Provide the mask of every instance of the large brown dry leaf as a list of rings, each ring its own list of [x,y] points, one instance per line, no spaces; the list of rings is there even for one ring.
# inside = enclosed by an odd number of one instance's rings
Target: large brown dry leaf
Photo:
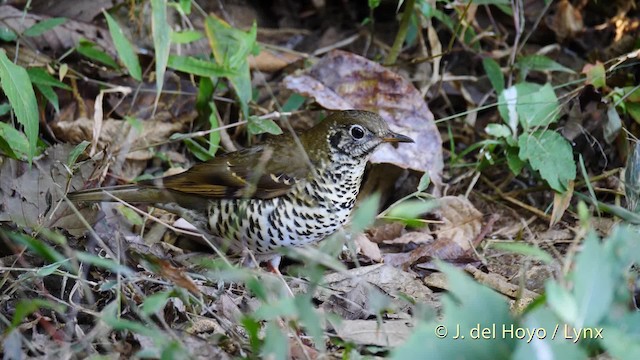
[[[116,57],[116,52],[107,29],[103,29],[89,24],[71,20],[67,20],[66,22],[50,30],[46,31],[43,35],[35,37],[24,38],[20,41],[25,41],[40,50],[49,49],[57,54],[61,54],[65,51],[76,46],[81,39],[86,39],[96,44],[114,58]],[[0,22],[6,27],[12,30],[16,33],[20,34],[30,27],[39,22],[49,18],[36,15],[19,10],[11,6],[5,5],[0,7]]]
[[[415,140],[415,144],[401,144],[396,148],[387,143],[375,152],[371,160],[374,163],[391,163],[403,168],[408,168],[420,171],[428,171],[434,181],[439,184],[443,167],[443,158],[441,148],[441,138],[434,121],[433,115],[422,97],[412,84],[397,74],[363,57],[343,51],[336,50],[330,53],[308,70],[285,78],[284,83],[287,88],[313,98],[325,108],[334,110],[357,109],[371,110],[379,113],[389,123],[392,130],[409,136]]]
[[[332,290],[342,293],[348,293],[362,282],[367,282],[374,285],[387,294],[394,297],[404,294],[424,303],[434,303],[434,296],[431,290],[425,286],[421,281],[411,274],[383,264],[374,265],[356,268],[343,272],[329,274],[325,276],[324,281],[325,286]]]
[[[143,148],[166,141],[172,134],[182,131],[196,116],[195,111],[186,116],[170,122],[156,121],[155,119],[141,122],[142,127],[139,133],[129,122],[115,119],[103,119],[97,149],[104,149],[106,145],[111,144],[110,151],[116,153],[122,151],[127,151],[126,159],[143,160],[149,160],[153,155],[150,151]],[[58,139],[69,143],[79,143],[84,140],[91,141],[95,123],[93,119],[83,118],[78,118],[71,121],[56,121],[51,124],[51,128]]]
[[[412,334],[415,328],[412,320],[385,320],[379,323],[375,320],[344,320],[337,324],[332,323],[337,334],[341,339],[352,342],[358,345],[373,345],[387,347],[394,347],[403,344]]]
[[[60,227],[79,237],[86,229],[76,216],[64,203],[58,207],[58,204],[66,190],[66,186],[70,180],[71,188],[81,188],[85,179],[89,178],[96,170],[97,162],[83,162],[76,171],[80,176],[71,177],[66,164],[69,153],[73,147],[66,144],[59,144],[48,149],[42,159],[34,160],[34,164],[31,168],[27,163],[6,159],[0,167],[0,221],[11,221],[22,227],[39,228]],[[92,224],[98,213],[87,208],[81,214]]]
[[[407,268],[415,264],[430,260],[434,258],[455,262],[467,262],[475,257],[472,250],[476,245],[482,229],[482,215],[467,198],[461,197],[448,196],[438,200],[439,206],[438,213],[442,222],[435,230],[436,240],[430,243],[423,245],[408,253],[390,254],[385,254],[384,259],[385,263],[398,267]],[[428,233],[422,236],[428,237]]]

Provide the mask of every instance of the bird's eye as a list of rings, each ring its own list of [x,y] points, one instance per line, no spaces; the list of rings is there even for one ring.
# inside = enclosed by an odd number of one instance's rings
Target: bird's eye
[[[359,125],[353,125],[350,129],[350,134],[354,139],[358,140],[363,138],[365,134],[365,131],[363,127]]]

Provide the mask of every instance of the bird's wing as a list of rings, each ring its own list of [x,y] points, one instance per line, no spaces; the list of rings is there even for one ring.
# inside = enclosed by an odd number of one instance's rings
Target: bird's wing
[[[197,164],[185,172],[162,179],[164,188],[188,194],[213,198],[257,198],[266,199],[281,196],[287,193],[297,182],[305,180],[311,172],[310,168],[301,156],[286,156],[277,152],[278,147],[265,145],[246,149],[231,153],[220,155],[209,161]]]

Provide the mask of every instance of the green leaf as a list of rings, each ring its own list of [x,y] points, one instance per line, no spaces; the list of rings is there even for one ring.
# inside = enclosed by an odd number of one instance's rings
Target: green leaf
[[[531,134],[522,134],[519,138],[518,142],[520,150],[519,155],[520,159],[528,161],[532,168],[540,172],[541,177],[556,191],[561,193],[565,191],[570,180],[574,180],[576,176],[576,166],[573,158],[572,147],[561,135],[553,131],[545,130],[538,130]]]
[[[66,263],[67,258],[61,254],[56,250],[52,247],[41,241],[25,235],[20,233],[15,233],[11,232],[7,235],[12,241],[25,247],[42,258],[51,263],[65,262],[65,267],[69,270],[71,270],[70,264]]]
[[[559,114],[559,107],[558,100],[552,87],[548,83],[543,86],[532,83],[520,83],[509,88],[502,92],[499,97],[499,110],[502,117],[511,128],[513,130],[518,121],[523,128],[527,130],[533,127],[544,127],[557,121]]]
[[[56,93],[51,86],[39,84],[35,84],[36,87],[42,95],[46,98],[49,103],[51,103],[54,108],[56,112],[59,112],[59,104],[58,97]]]
[[[418,192],[424,192],[429,186],[431,181],[430,176],[428,171],[424,171],[426,172],[421,176],[417,189]]]
[[[611,311],[610,306],[612,303],[615,289],[614,278],[612,267],[613,259],[603,248],[594,232],[588,234],[584,243],[582,252],[577,256],[574,272],[574,297],[577,303],[577,314],[574,326],[580,328],[598,325],[608,312]]]
[[[123,32],[117,21],[103,9],[103,13],[106,19],[110,34],[117,52],[122,62],[128,70],[130,75],[136,80],[141,81],[142,79],[142,72],[138,57],[132,45],[126,37]]]
[[[5,102],[5,103],[0,104],[0,116],[3,116],[8,114],[11,110],[11,106],[9,103]]]
[[[94,266],[109,270],[114,273],[117,273],[128,276],[134,274],[134,272],[126,266],[119,264],[112,259],[104,258],[91,254],[84,252],[77,252],[76,255],[78,261],[90,264]]]
[[[178,3],[179,6],[181,10],[185,15],[189,15],[191,12],[191,0],[179,0]]]
[[[44,277],[48,276],[52,274],[57,270],[64,264],[69,261],[69,259],[65,259],[65,260],[51,264],[45,266],[39,269],[36,273],[36,275],[40,277]]]
[[[37,23],[32,26],[24,31],[23,34],[24,36],[31,37],[39,36],[59,25],[61,25],[68,20],[65,18],[50,18],[45,20],[44,20]]]
[[[546,357],[550,359],[587,359],[587,355],[585,349],[575,343],[563,340],[564,326],[558,317],[553,314],[547,307],[542,307],[525,314],[524,320],[518,326],[523,329],[530,331],[522,340],[518,341],[516,349],[511,359],[516,360],[542,359]],[[530,339],[529,334],[533,335]]]
[[[190,138],[183,139],[185,144],[191,153],[199,160],[204,162],[213,159],[214,156],[210,154],[208,150],[194,140]]]
[[[491,123],[493,124],[488,124],[485,128],[485,132],[488,134],[497,138],[508,138],[512,137],[512,133],[509,127],[503,124],[495,124]]]
[[[486,73],[493,87],[497,94],[500,94],[504,89],[504,77],[502,73],[501,69],[498,63],[493,59],[488,57],[483,59],[483,66]]]
[[[28,316],[41,308],[51,309],[60,313],[64,313],[66,308],[64,305],[56,303],[52,301],[43,299],[32,299],[28,300],[19,300],[15,308],[14,316],[13,316],[11,324],[11,329],[13,329],[20,325],[25,319]]]
[[[231,76],[234,75],[234,72],[224,67],[211,62],[192,57],[175,55],[170,55],[169,57],[167,66],[173,69],[187,73],[204,77],[213,77],[211,78]]]
[[[606,72],[603,63],[598,62],[594,65],[586,65],[590,68],[585,72],[587,77],[586,84],[592,84],[596,89],[600,89],[606,86]]]
[[[539,260],[547,264],[550,264],[554,261],[551,255],[538,247],[532,246],[522,242],[499,242],[497,243],[492,243],[490,248],[493,248],[510,252],[515,253],[534,258],[534,259]]]
[[[19,123],[23,125],[24,131],[28,141],[28,149],[22,151],[26,153],[30,164],[37,150],[36,146],[38,138],[39,128],[39,123],[38,106],[33,88],[27,72],[24,68],[15,64],[8,59],[4,50],[0,50],[0,84],[12,107]]]
[[[23,160],[28,157],[29,143],[25,135],[8,124],[0,121],[0,138],[3,139],[13,154],[11,157],[15,158],[19,160]]]
[[[558,282],[552,280],[545,283],[545,292],[547,300],[547,303],[555,313],[555,314],[568,324],[575,324],[578,314],[578,307],[576,300],[570,292],[559,284]]]
[[[30,79],[33,84],[37,84],[44,85],[52,87],[57,87],[62,89],[72,91],[71,87],[62,82],[55,78],[42,68],[35,67],[31,67],[26,69]]]
[[[119,69],[119,65],[108,54],[103,51],[96,48],[96,45],[86,40],[81,40],[78,46],[75,48],[77,52],[86,57],[93,60],[101,63],[110,67],[114,69]]]
[[[252,97],[251,80],[248,61],[247,59],[250,54],[256,53],[258,48],[256,42],[257,30],[257,26],[255,22],[249,32],[245,32],[235,29],[218,17],[211,15],[205,20],[205,30],[217,64],[225,68],[230,69],[236,74],[228,77],[229,81],[233,87],[239,100],[244,117],[248,119],[248,104]]]
[[[397,219],[408,220],[413,220],[418,218],[422,215],[438,207],[438,203],[437,200],[407,200],[393,205],[391,209],[390,208],[385,217]]]
[[[291,95],[282,106],[282,111],[285,112],[290,112],[298,110],[303,105],[307,98],[297,93],[292,93]]]
[[[86,140],[83,140],[83,141],[74,147],[74,148],[69,154],[67,161],[67,165],[69,166],[73,166],[76,162],[78,158],[86,149],[90,144],[90,142]]]
[[[255,135],[266,133],[272,134],[274,135],[278,135],[282,134],[282,129],[271,119],[262,119],[257,116],[250,116],[248,119],[248,130],[250,134]]]
[[[351,229],[352,233],[360,233],[373,224],[374,221],[378,212],[378,208],[380,205],[380,194],[374,192],[374,194],[364,199],[358,206],[354,211],[351,217]]]
[[[146,298],[143,302],[141,310],[143,314],[148,316],[157,313],[163,309],[172,293],[172,291],[162,291],[151,295]]]
[[[209,134],[209,149],[208,153],[212,156],[215,156],[216,152],[218,151],[221,138],[220,139],[220,134],[219,130],[213,131]],[[215,105],[213,101],[209,103],[211,111],[209,118],[210,127],[212,130],[220,127],[220,122],[218,118],[218,112]]]
[[[519,175],[522,170],[526,164],[519,156],[519,149],[514,146],[508,146],[505,150],[506,157],[508,166],[514,175]]]
[[[276,320],[268,321],[265,331],[264,343],[260,351],[260,358],[266,358],[278,360],[284,360],[289,359],[289,345],[287,336],[284,335],[278,325]]]
[[[118,306],[118,301],[113,301],[103,309],[101,319],[103,321],[109,326],[115,330],[126,330],[136,334],[144,335],[150,337],[155,340],[167,339],[156,328],[148,326],[140,322],[123,319],[119,317]]]
[[[18,38],[16,33],[12,30],[6,27],[4,27],[0,26],[0,40],[7,42],[12,42],[16,40]]]
[[[156,86],[157,94],[156,102],[159,97],[163,88],[164,76],[166,70],[170,49],[170,27],[167,21],[167,0],[151,0],[152,14],[152,31],[155,54]]]
[[[123,217],[133,225],[141,226],[145,223],[144,222],[143,218],[136,212],[130,208],[124,205],[120,205],[116,207]]]
[[[536,71],[554,71],[570,73],[576,73],[571,69],[566,67],[543,55],[534,54],[534,55],[525,56],[518,59],[515,65],[522,71],[521,79],[525,79],[529,71],[533,70]]]
[[[423,323],[418,326],[406,343],[392,350],[391,359],[508,359],[519,340],[506,336],[502,336],[503,328],[517,327],[509,312],[509,306],[502,296],[488,288],[477,283],[460,270],[454,268],[450,265],[439,262],[438,266],[447,277],[449,292],[442,296],[443,312],[442,319],[436,322]],[[471,336],[473,331],[481,336],[484,331],[488,331],[495,336],[475,338]]]
[[[170,37],[171,43],[178,44],[186,44],[197,41],[203,38],[205,36],[201,32],[192,30],[186,30],[179,32],[171,31]]]

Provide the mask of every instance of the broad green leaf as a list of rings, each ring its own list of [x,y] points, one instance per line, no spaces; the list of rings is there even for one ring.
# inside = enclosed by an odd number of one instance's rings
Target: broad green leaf
[[[565,191],[567,187],[568,181],[576,179],[576,165],[573,158],[572,147],[561,135],[553,131],[547,130],[538,130],[531,134],[522,134],[519,138],[518,142],[519,146],[519,157],[523,160],[528,161],[532,168],[538,171],[543,179],[556,191],[561,193]]]
[[[212,78],[230,76],[235,75],[233,71],[211,62],[192,57],[175,55],[170,55],[168,61],[168,67],[179,71],[204,77],[214,77]]]
[[[429,186],[431,181],[430,176],[428,171],[424,171],[426,172],[421,176],[417,189],[418,192],[424,192]]]
[[[541,85],[525,82],[513,86],[503,91],[499,97],[499,111],[501,116],[513,131],[518,122],[526,130],[536,127],[543,127],[556,122],[559,115],[559,107],[558,100],[550,84]]]
[[[514,146],[507,146],[505,150],[505,154],[507,161],[507,165],[514,175],[519,175],[522,170],[527,164],[519,157],[519,149]]]
[[[171,43],[178,44],[187,44],[199,40],[205,36],[201,32],[192,30],[187,30],[179,32],[172,31],[170,35]]]
[[[285,112],[291,112],[300,109],[300,108],[304,103],[306,101],[306,97],[303,96],[297,93],[292,93],[291,95],[282,106],[282,111]]]
[[[12,30],[6,27],[0,26],[0,40],[7,42],[11,42],[16,40],[18,38],[16,33]]]
[[[439,261],[439,267],[447,277],[449,292],[443,295],[442,299],[443,309],[442,320],[420,324],[406,343],[392,350],[391,359],[508,359],[519,340],[502,335],[503,328],[516,328],[517,325],[510,315],[508,304],[503,297],[490,289],[477,283],[461,271]],[[495,332],[496,337],[472,338],[472,332],[481,336],[485,328],[491,333]]]
[[[248,119],[248,104],[252,97],[251,81],[248,61],[247,59],[250,54],[256,53],[258,48],[256,43],[257,29],[256,22],[248,32],[244,32],[234,28],[214,15],[212,15],[206,18],[205,26],[205,30],[217,64],[225,68],[231,69],[236,74],[228,77],[238,97],[244,117]]]
[[[488,134],[497,138],[508,138],[512,136],[512,135],[511,131],[509,127],[503,124],[488,124],[485,128],[485,132]]]
[[[602,342],[607,352],[607,355],[614,359],[625,360],[633,360],[640,359],[640,334],[632,332],[626,329],[622,329],[616,324],[602,328],[603,337]],[[637,322],[640,319],[636,319]],[[636,317],[638,317],[636,312]]]
[[[179,0],[178,3],[180,8],[185,15],[189,15],[191,12],[191,1],[193,0]]]
[[[86,57],[93,60],[101,63],[110,67],[114,69],[119,69],[119,65],[108,54],[103,51],[98,49],[95,44],[86,40],[81,40],[76,48],[75,48],[77,52]]]
[[[58,97],[56,93],[51,86],[39,84],[35,83],[37,84],[34,84],[41,94],[51,103],[54,108],[56,112],[59,112],[59,102]]]
[[[547,304],[551,307],[555,314],[568,324],[575,324],[578,314],[578,306],[576,300],[571,293],[557,282],[553,280],[545,282],[545,291],[547,300]]]
[[[586,74],[587,78],[585,82],[592,85],[597,89],[600,89],[606,86],[606,72],[604,66],[604,64],[600,62],[596,62],[596,64],[587,64],[582,72]]]
[[[504,76],[498,63],[493,59],[488,57],[483,59],[483,66],[486,73],[493,87],[497,94],[500,94],[504,89]]]
[[[141,310],[143,314],[147,315],[151,315],[156,313],[162,310],[165,306],[169,298],[173,291],[162,291],[153,294],[147,297],[143,302]]]
[[[5,102],[5,103],[0,104],[0,116],[3,116],[7,114],[11,111],[11,106],[9,103]]]
[[[8,124],[0,121],[0,138],[4,140],[10,149],[18,160],[23,160],[28,157],[29,151],[29,143],[25,135]]]
[[[551,255],[538,247],[532,246],[522,242],[499,242],[497,243],[492,243],[491,248],[502,250],[527,256],[534,258],[548,264],[552,263],[553,259]]]
[[[44,20],[37,23],[32,26],[24,31],[23,34],[24,36],[31,37],[39,36],[59,25],[63,24],[68,19],[64,18],[50,18],[45,20]]]
[[[437,200],[407,200],[393,205],[391,209],[390,208],[385,217],[396,219],[411,220],[419,218],[422,215],[438,207],[438,203]]]
[[[126,37],[118,23],[112,16],[103,9],[103,13],[106,19],[110,34],[117,52],[122,62],[128,70],[130,75],[136,80],[141,81],[142,79],[142,72],[138,57],[132,45]]]
[[[60,81],[45,71],[45,69],[36,67],[30,67],[32,68],[27,68],[27,72],[32,83],[35,84],[46,85],[52,87],[57,87],[62,89],[72,91],[71,87],[64,83]]]
[[[354,211],[351,217],[351,231],[354,233],[360,233],[373,224],[374,221],[378,212],[378,208],[380,205],[380,196],[378,193],[374,193],[374,194],[364,199],[357,207]]]
[[[117,209],[123,217],[127,219],[132,225],[143,226],[144,222],[143,218],[136,212],[130,208],[124,205],[119,205],[118,204]]]
[[[0,84],[12,107],[19,123],[23,126],[28,142],[28,148],[23,150],[27,155],[30,164],[37,150],[36,148],[39,130],[39,122],[38,107],[33,87],[26,70],[22,67],[15,64],[8,59],[4,50],[0,50]]]
[[[614,276],[612,269],[613,259],[604,249],[595,233],[591,232],[588,235],[584,243],[582,251],[577,257],[573,273],[574,287],[573,291],[577,304],[577,311],[576,322],[572,324],[578,328],[596,326],[605,316],[610,310],[615,291]]]
[[[543,55],[534,54],[522,57],[516,61],[516,66],[522,71],[521,78],[524,79],[527,77],[528,72],[532,70],[537,71],[554,71],[570,73],[576,73],[572,70]]]
[[[526,314],[524,320],[519,324],[519,328],[523,329],[525,334],[522,340],[518,341],[516,349],[510,359],[517,360],[525,360],[534,359],[541,360],[546,358],[551,359],[566,359],[579,360],[588,358],[585,349],[578,345],[570,341],[564,341],[564,325],[556,315],[546,307],[540,307]]]
[[[260,358],[279,360],[284,360],[289,359],[289,340],[283,333],[277,323],[277,320],[268,321],[265,331],[265,336],[263,345],[260,351]]]
[[[167,0],[151,0],[152,14],[152,31],[155,54],[156,84],[157,95],[156,102],[159,98],[163,87],[164,77],[167,65],[170,49],[170,27],[167,21]]]
[[[250,116],[248,119],[248,130],[250,134],[255,135],[266,133],[272,134],[274,135],[278,135],[282,134],[282,129],[271,119],[262,119],[256,116]]]

